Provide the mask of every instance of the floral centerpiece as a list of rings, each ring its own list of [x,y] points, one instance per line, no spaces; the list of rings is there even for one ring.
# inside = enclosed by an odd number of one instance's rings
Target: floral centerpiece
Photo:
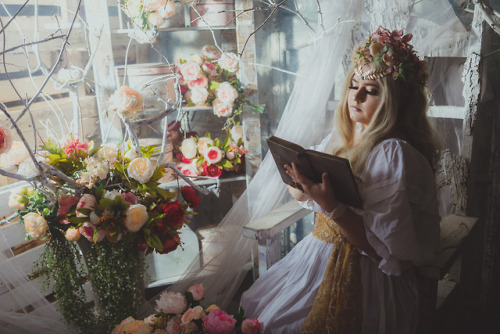
[[[203,298],[204,292],[204,288],[202,284],[195,284],[184,293],[169,292],[164,291],[156,302],[157,304],[156,313],[151,315],[143,320],[137,320],[132,317],[125,318],[118,326],[113,329],[112,334],[125,333],[174,333],[179,334],[192,333],[229,334],[235,333],[252,334],[257,334],[262,332],[262,324],[256,319],[244,318],[243,311],[241,308],[237,314],[233,316],[222,310],[216,305],[211,305],[205,308],[199,304]]]
[[[187,107],[199,106],[200,107],[212,107],[214,114],[220,117],[227,117],[226,126],[231,126],[234,122],[234,118],[238,115],[242,113],[244,104],[252,107],[252,111],[256,113],[264,113],[264,105],[256,105],[250,102],[247,98],[256,92],[256,87],[251,85],[244,88],[238,78],[239,64],[239,57],[235,54],[231,52],[222,53],[214,46],[207,45],[202,48],[201,55],[192,55],[187,59],[180,59],[179,63],[176,67],[176,71],[181,77],[180,79],[181,91]]]
[[[217,138],[213,139],[208,131],[203,137],[194,136],[186,138],[182,141],[177,158],[178,162],[177,166],[182,173],[187,176],[203,176],[218,177],[222,175],[223,171],[227,172],[231,171],[240,172],[243,166],[243,162],[244,156],[247,152],[244,147],[242,138],[243,132],[241,125],[234,125],[228,133],[225,139],[221,140]]]
[[[10,195],[9,206],[17,210],[26,229],[28,239],[38,239],[48,241],[45,250],[35,269],[35,275],[45,273],[46,284],[54,283],[53,291],[58,302],[59,310],[67,323],[83,332],[108,332],[124,317],[134,315],[143,301],[143,278],[144,268],[143,255],[154,251],[164,254],[174,250],[181,244],[179,230],[192,212],[191,208],[199,205],[199,199],[192,188],[185,187],[179,192],[168,192],[159,187],[159,179],[164,175],[164,169],[149,158],[157,151],[153,146],[141,147],[139,153],[128,147],[107,144],[101,147],[70,137],[62,146],[48,141],[42,146],[43,152],[37,157],[37,163],[46,167],[53,167],[48,179],[37,181],[34,188],[24,188]],[[97,311],[88,304],[84,287],[89,279],[96,298]],[[76,243],[84,254],[85,266]]]

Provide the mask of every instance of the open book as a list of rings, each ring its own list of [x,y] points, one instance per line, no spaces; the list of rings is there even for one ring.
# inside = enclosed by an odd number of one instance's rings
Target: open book
[[[301,173],[316,183],[320,183],[322,179],[321,175],[326,171],[329,175],[333,189],[339,201],[343,203],[354,207],[361,208],[362,204],[361,200],[350,164],[347,159],[316,151],[305,149],[299,145],[274,136],[267,139],[267,143],[275,161],[282,178],[285,183],[293,187],[297,188],[290,176],[286,174],[285,163],[291,166],[291,162],[295,162]]]

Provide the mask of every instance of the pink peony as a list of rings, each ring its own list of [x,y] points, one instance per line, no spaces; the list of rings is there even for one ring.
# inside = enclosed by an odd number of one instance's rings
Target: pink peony
[[[192,294],[193,298],[194,301],[198,301],[202,299],[204,295],[204,288],[202,284],[200,283],[201,284],[196,284],[188,288],[187,292],[189,292]]]
[[[262,324],[259,322],[257,318],[253,318],[255,319],[247,319],[243,320],[241,328],[242,333],[245,334],[257,334],[261,333],[262,328]]]
[[[86,142],[81,142],[77,139],[76,139],[72,137],[68,138],[64,146],[64,153],[68,156],[73,155],[71,154],[76,154],[80,151],[84,151],[87,152],[89,148],[89,144]]]
[[[70,195],[64,195],[59,198],[58,217],[62,217],[66,216],[73,206],[79,202],[79,199]]]
[[[181,314],[185,310],[187,306],[187,302],[185,298],[181,293],[171,292],[165,292],[162,293],[160,297],[156,302],[161,311],[168,314]]]
[[[210,334],[230,334],[234,332],[236,320],[230,315],[223,311],[219,309],[214,309],[207,314],[203,319],[203,327],[206,332]]]

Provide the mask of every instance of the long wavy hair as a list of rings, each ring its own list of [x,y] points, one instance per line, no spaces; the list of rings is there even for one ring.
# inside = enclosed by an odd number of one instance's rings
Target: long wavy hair
[[[333,154],[345,157],[350,160],[355,175],[359,175],[364,166],[369,155],[375,146],[385,139],[396,137],[396,133],[401,133],[409,143],[425,156],[432,168],[435,169],[439,146],[439,140],[426,114],[427,108],[426,88],[421,85],[411,81],[407,82],[400,79],[396,81],[390,76],[386,76],[377,80],[381,87],[381,102],[368,125],[360,134],[356,135],[356,123],[350,119],[348,104],[349,87],[354,74],[354,67],[348,73],[343,89],[342,98],[336,112],[334,120],[339,133],[339,139],[333,145],[331,150]],[[368,64],[374,69],[376,63]]]

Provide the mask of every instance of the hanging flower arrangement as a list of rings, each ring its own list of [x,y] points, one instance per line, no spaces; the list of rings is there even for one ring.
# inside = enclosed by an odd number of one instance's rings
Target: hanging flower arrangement
[[[231,52],[222,53],[216,47],[207,45],[202,48],[201,55],[192,55],[187,59],[180,59],[180,63],[176,67],[176,72],[180,77],[181,90],[185,103],[185,107],[212,107],[213,112],[216,116],[229,118],[226,126],[235,123],[234,117],[242,113],[244,104],[251,106],[254,113],[264,113],[264,106],[251,103],[248,98],[256,92],[255,86],[251,86],[243,87],[238,77],[239,67],[239,57],[235,54]]]
[[[70,136],[62,146],[48,141],[43,145],[39,163],[53,166],[57,172],[51,173],[48,180],[41,180],[32,188],[23,188],[11,194],[8,206],[17,210],[26,229],[27,239],[36,239],[48,241],[36,270],[46,272],[47,285],[52,279],[55,283],[54,290],[60,310],[67,323],[85,332],[100,332],[95,326],[103,326],[107,332],[126,316],[135,314],[142,301],[142,288],[144,268],[143,255],[154,251],[161,254],[169,253],[181,245],[179,231],[200,200],[192,189],[184,189],[180,192],[169,192],[159,187],[159,179],[164,175],[164,167],[157,165],[150,157],[158,150],[153,146],[141,147],[139,153],[130,148],[111,144],[95,148],[92,142],[85,142]],[[76,245],[77,241],[83,253],[93,291],[97,296],[98,313],[88,305],[83,287],[86,274]]]
[[[177,153],[177,166],[184,175],[193,177],[200,176],[219,177],[225,172],[241,172],[244,160],[244,156],[247,152],[243,145],[242,135],[243,131],[241,125],[235,125],[227,134],[226,138],[222,142],[219,138],[212,139],[210,133],[207,132],[203,137],[194,136],[184,139]]]

